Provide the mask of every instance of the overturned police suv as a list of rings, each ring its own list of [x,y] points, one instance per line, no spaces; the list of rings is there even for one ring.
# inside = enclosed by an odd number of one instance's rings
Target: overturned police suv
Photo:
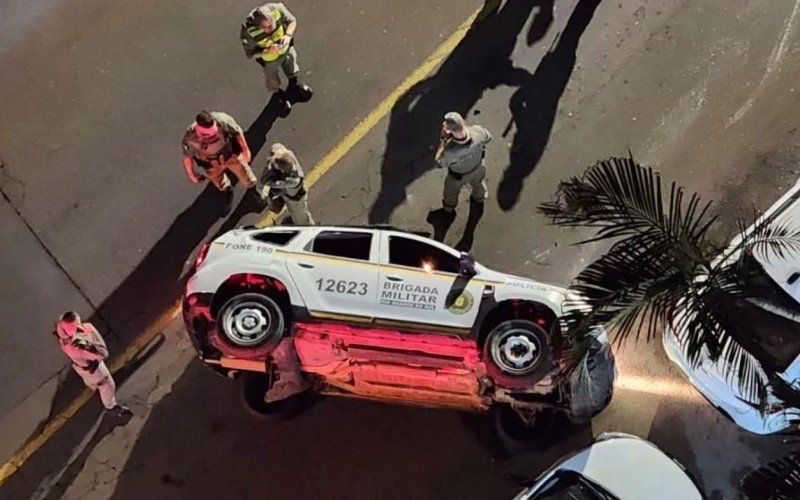
[[[596,328],[596,341],[587,358],[590,376],[563,376],[557,351],[566,345],[559,320],[567,293],[566,289],[493,271],[475,262],[472,257],[422,235],[383,227],[346,227],[290,226],[261,229],[244,228],[230,231],[200,250],[195,271],[186,284],[183,308],[185,324],[202,361],[225,375],[256,372],[263,382],[259,403],[269,405],[305,390],[400,403],[478,411],[498,410],[529,426],[543,410],[565,415],[573,421],[586,421],[609,404],[616,370],[604,330]]]

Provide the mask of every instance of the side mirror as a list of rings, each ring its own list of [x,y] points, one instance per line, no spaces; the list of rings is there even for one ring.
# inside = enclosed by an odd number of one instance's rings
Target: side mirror
[[[471,277],[476,276],[477,272],[475,268],[475,260],[473,256],[467,252],[462,252],[459,263],[459,272],[461,276],[467,277]]]

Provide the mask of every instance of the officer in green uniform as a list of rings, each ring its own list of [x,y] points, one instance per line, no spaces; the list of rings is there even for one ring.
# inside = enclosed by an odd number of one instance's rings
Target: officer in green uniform
[[[276,94],[283,116],[287,115],[291,109],[292,102],[305,102],[311,98],[312,90],[306,85],[299,83],[298,78],[299,67],[297,63],[297,54],[293,45],[293,37],[297,27],[297,20],[282,3],[268,3],[251,11],[242,25],[240,36],[246,55],[262,66],[268,91]],[[280,69],[289,80],[285,91],[281,89]]]

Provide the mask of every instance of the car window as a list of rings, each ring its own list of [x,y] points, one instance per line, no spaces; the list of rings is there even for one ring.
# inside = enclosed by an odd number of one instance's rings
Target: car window
[[[738,274],[744,286],[752,292],[757,301],[741,301],[739,308],[732,313],[735,322],[747,325],[755,325],[750,330],[752,334],[751,339],[755,345],[747,346],[768,371],[783,372],[800,354],[800,337],[797,323],[783,316],[771,312],[781,310],[790,315],[800,315],[800,305],[773,281],[756,258],[749,254],[741,259]]]
[[[389,236],[389,263],[392,264],[422,269],[428,271],[435,270],[450,273],[458,274],[460,268],[459,263],[459,259],[451,254],[437,247],[414,239],[398,236]]]
[[[257,241],[278,246],[284,246],[298,234],[298,231],[270,231],[268,232],[264,232],[253,235],[252,238]]]
[[[370,251],[372,239],[372,234],[361,232],[335,231],[323,231],[315,237],[310,250],[315,253],[332,256],[363,260],[369,261],[370,256]]]
[[[545,486],[532,495],[523,497],[526,500],[618,500],[618,498],[601,487],[574,471],[568,470],[560,470],[548,479]]]

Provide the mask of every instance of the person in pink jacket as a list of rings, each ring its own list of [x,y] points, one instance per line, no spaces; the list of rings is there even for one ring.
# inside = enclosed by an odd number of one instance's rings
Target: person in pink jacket
[[[108,351],[105,341],[94,326],[90,323],[82,323],[79,315],[73,311],[69,311],[62,314],[56,324],[54,333],[57,337],[61,348],[64,353],[71,361],[73,368],[89,389],[99,391],[103,406],[116,416],[126,418],[132,415],[131,410],[117,402],[115,396],[116,387],[112,376],[104,361],[108,355]]]

